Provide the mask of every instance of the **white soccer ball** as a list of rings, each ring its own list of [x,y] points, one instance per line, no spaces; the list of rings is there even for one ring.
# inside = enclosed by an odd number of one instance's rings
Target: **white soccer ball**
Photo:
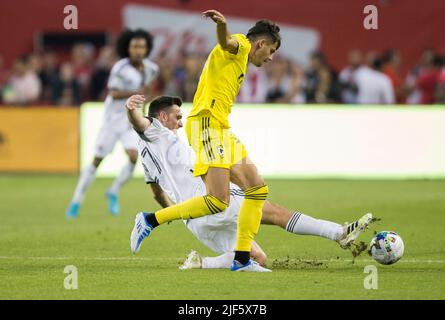
[[[393,264],[399,260],[403,256],[404,250],[404,244],[402,239],[397,233],[390,231],[381,231],[375,235],[370,244],[370,252],[374,260],[381,264],[388,265]]]

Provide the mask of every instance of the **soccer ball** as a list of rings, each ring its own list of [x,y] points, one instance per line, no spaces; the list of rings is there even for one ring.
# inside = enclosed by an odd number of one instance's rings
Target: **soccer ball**
[[[399,260],[403,256],[404,250],[404,244],[402,239],[399,235],[394,232],[390,231],[381,231],[375,235],[370,244],[370,253],[374,260],[381,264],[388,265],[393,264]]]

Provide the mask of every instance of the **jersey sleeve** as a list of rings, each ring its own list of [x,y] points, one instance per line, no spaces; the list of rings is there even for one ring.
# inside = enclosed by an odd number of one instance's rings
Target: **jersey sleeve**
[[[146,184],[157,183],[155,178],[153,177],[152,176],[146,165],[142,162],[142,164],[144,172],[144,179]]]
[[[244,34],[235,34],[231,36],[236,39],[238,42],[238,51],[236,54],[237,58],[242,59],[246,57],[249,54],[251,46],[250,42]]]
[[[147,117],[145,117],[151,121],[151,125],[142,133],[138,132],[138,133],[142,140],[148,141],[149,142],[153,142],[160,138],[158,137],[161,135],[163,126],[162,125],[157,119]]]
[[[119,90],[121,91],[126,90],[125,77],[125,67],[120,64],[115,64],[112,69],[109,77],[107,86],[109,90]]]

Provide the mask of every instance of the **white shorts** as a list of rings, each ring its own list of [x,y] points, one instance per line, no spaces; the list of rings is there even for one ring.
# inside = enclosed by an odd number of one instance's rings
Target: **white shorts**
[[[115,126],[111,123],[104,122],[101,128],[96,141],[95,153],[95,157],[103,158],[112,152],[117,142],[120,141],[122,144],[125,150],[138,150],[138,137],[135,131],[130,127],[128,127],[123,129],[117,130]]]
[[[231,195],[229,207],[224,211],[213,215],[209,215],[195,219],[188,220],[185,222],[187,227],[195,236],[198,240],[215,252],[221,254],[234,251],[237,238],[237,225],[238,215],[244,196],[240,195]]]

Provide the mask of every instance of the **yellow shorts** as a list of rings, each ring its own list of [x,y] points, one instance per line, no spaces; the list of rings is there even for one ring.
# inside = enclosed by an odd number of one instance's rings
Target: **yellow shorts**
[[[247,154],[245,147],[239,139],[228,129],[223,127],[220,122],[213,117],[210,113],[206,112],[187,118],[186,131],[189,143],[195,152],[195,157],[194,176],[200,176],[206,174],[209,167],[225,168],[229,169],[235,164],[246,158]]]

